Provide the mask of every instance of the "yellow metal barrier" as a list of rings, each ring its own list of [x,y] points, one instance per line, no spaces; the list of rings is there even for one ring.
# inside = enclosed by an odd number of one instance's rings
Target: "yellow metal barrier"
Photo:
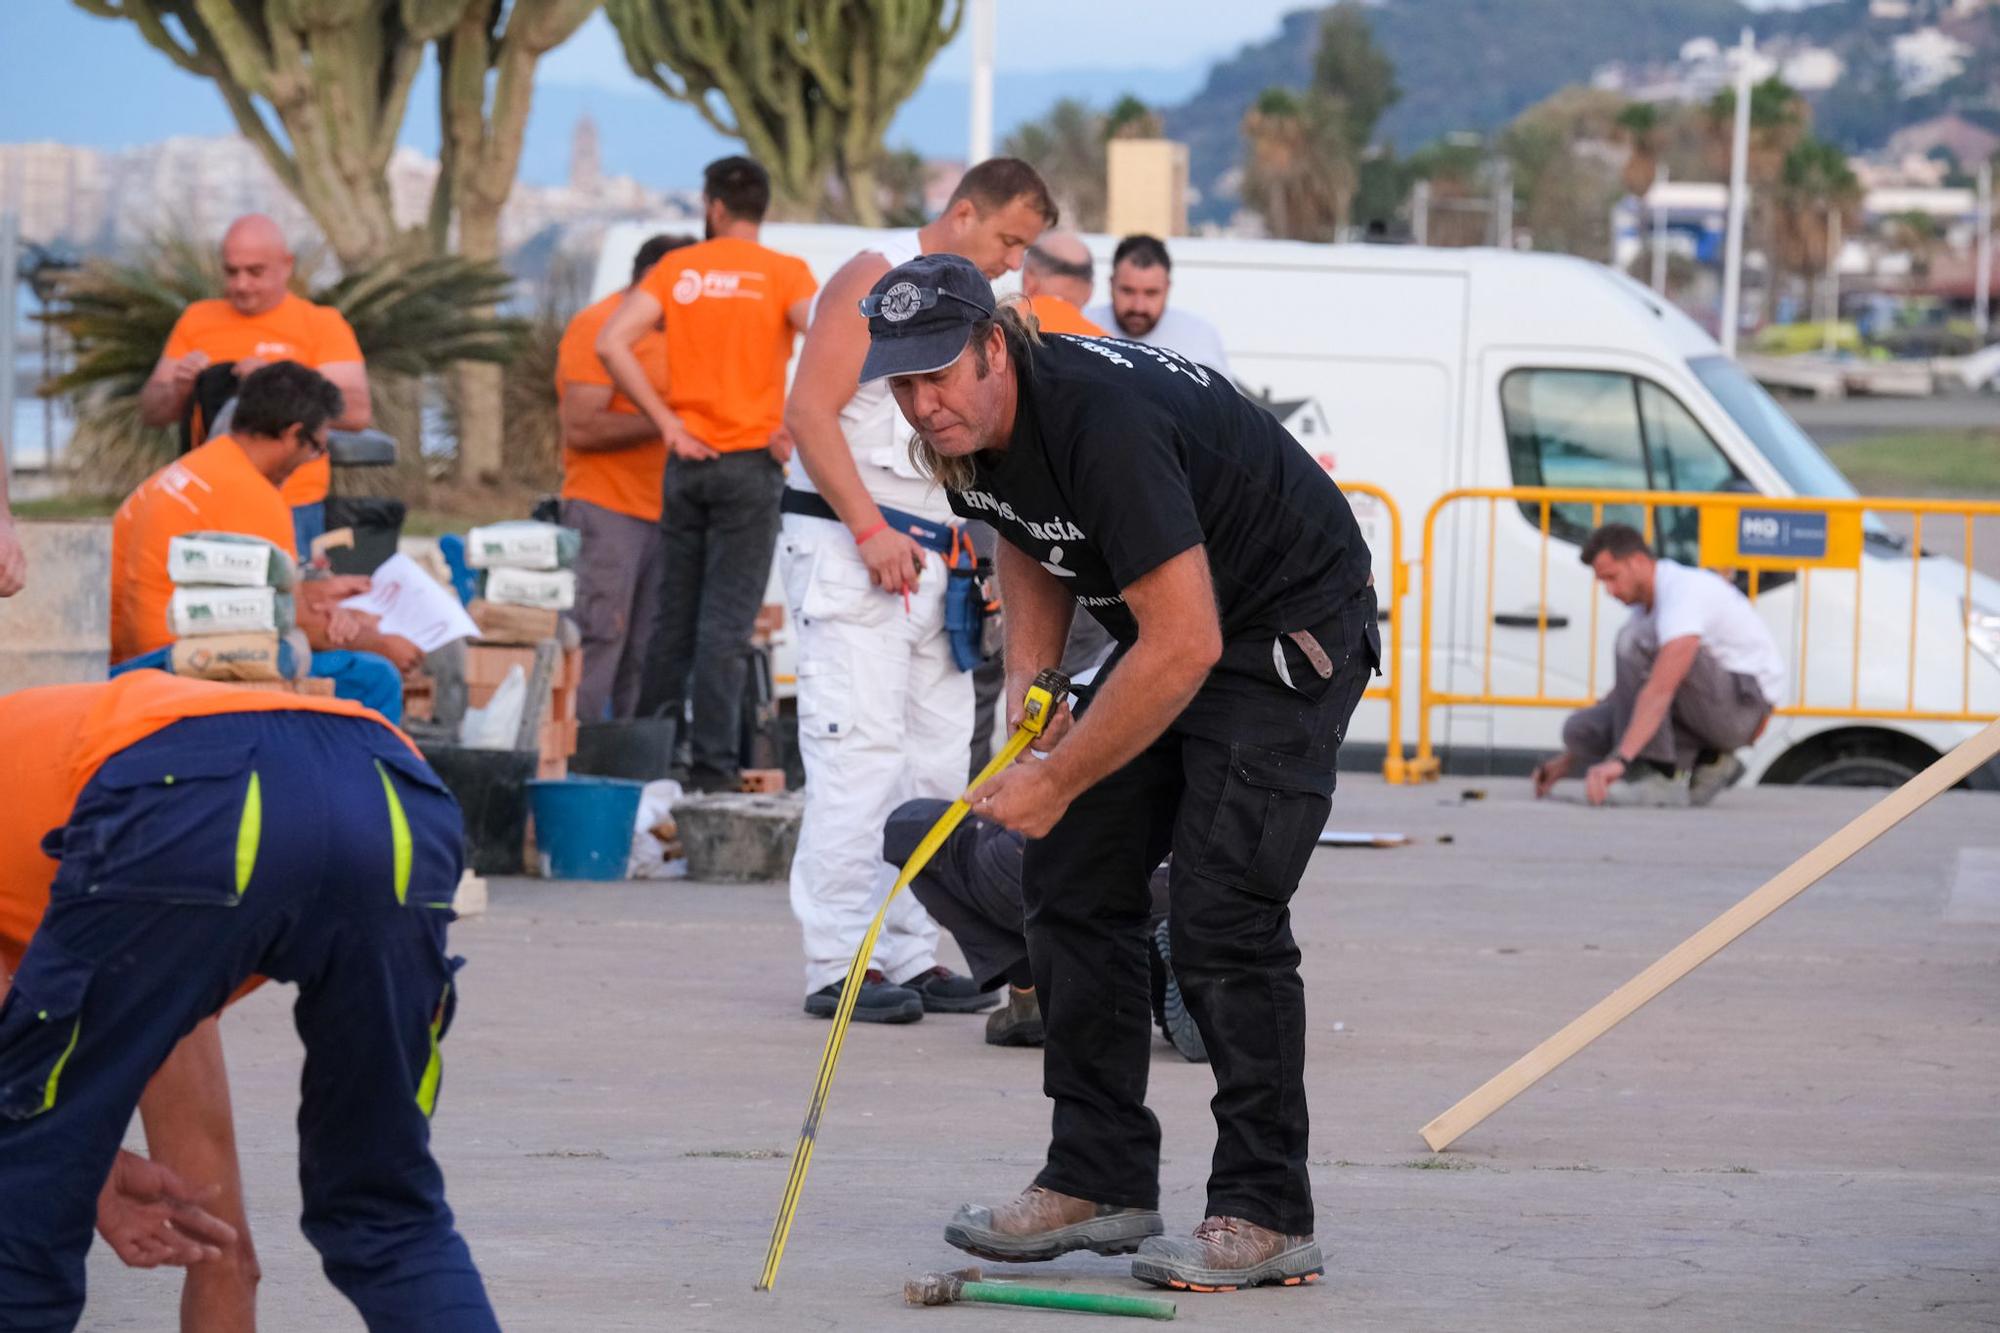
[[[1378,602],[1388,613],[1389,633],[1384,655],[1385,684],[1367,689],[1362,699],[1386,702],[1388,712],[1383,777],[1392,784],[1417,780],[1404,757],[1401,736],[1404,693],[1401,650],[1403,627],[1402,601],[1409,589],[1409,568],[1403,557],[1402,521],[1399,508],[1388,492],[1372,484],[1340,481],[1340,490],[1351,499],[1361,496],[1379,506],[1387,522],[1389,588],[1377,587]]]
[[[1641,511],[1644,535],[1655,540],[1657,510],[1698,511],[1701,565],[1747,572],[1750,600],[1755,602],[1770,571],[1796,572],[1798,609],[1792,668],[1793,702],[1774,707],[1774,715],[1819,718],[1857,718],[1937,723],[1984,723],[1995,713],[1972,709],[1971,684],[1974,526],[1979,519],[2000,518],[2000,502],[1877,498],[1781,498],[1749,494],[1518,487],[1456,489],[1439,496],[1425,516],[1421,554],[1418,737],[1416,751],[1395,781],[1434,780],[1440,772],[1431,727],[1436,710],[1454,705],[1578,709],[1597,701],[1600,585],[1591,580],[1586,691],[1582,696],[1549,695],[1547,688],[1551,511],[1558,505],[1589,505],[1592,529],[1604,522],[1607,508]],[[1440,518],[1450,507],[1485,502],[1484,638],[1477,691],[1437,688],[1437,532]],[[1861,681],[1864,656],[1862,527],[1864,514],[1903,517],[1910,524],[1909,626],[1897,655],[1906,682],[1900,707],[1878,695],[1863,703]],[[1500,619],[1494,601],[1497,537],[1503,506],[1530,506],[1537,516],[1538,586],[1534,693],[1498,692],[1493,687],[1493,629]],[[1926,517],[1961,520],[1963,528],[1957,707],[1918,706],[1920,559]],[[1851,662],[1846,703],[1808,703],[1814,569],[1853,574]],[[1781,541],[1782,516],[1793,513],[1825,518],[1810,534],[1818,539],[1814,554],[1739,549],[1745,534]],[[1370,486],[1345,489],[1378,495]]]

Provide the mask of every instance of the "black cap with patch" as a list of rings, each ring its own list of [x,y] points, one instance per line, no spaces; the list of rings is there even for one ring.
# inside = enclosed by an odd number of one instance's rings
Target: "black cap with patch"
[[[990,283],[974,265],[961,256],[946,254],[924,255],[889,270],[860,303],[860,311],[868,318],[871,344],[859,377],[863,383],[889,376],[923,374],[949,366],[963,353],[975,323],[995,317],[995,305]]]

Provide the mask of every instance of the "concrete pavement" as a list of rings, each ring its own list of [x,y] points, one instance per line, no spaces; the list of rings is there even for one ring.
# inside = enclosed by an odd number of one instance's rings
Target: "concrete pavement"
[[[1949,794],[1439,1156],[1418,1139],[1418,1127],[1678,942],[1870,802],[1870,793],[1771,789],[1731,793],[1711,811],[1601,811],[1529,800],[1525,782],[1498,780],[1401,789],[1344,776],[1335,826],[1409,832],[1415,846],[1317,853],[1294,913],[1308,968],[1314,1179],[1330,1272],[1318,1288],[1180,1299],[1182,1325],[1211,1328],[1743,1329],[1936,1329],[2000,1325],[2000,923],[1990,925],[1990,860],[1959,849],[2000,846],[2000,801]],[[904,1278],[966,1261],[939,1238],[955,1203],[1007,1197],[1033,1177],[1048,1127],[1036,1053],[985,1048],[978,1018],[932,1016],[910,1029],[856,1028],[849,1041],[776,1293],[752,1293],[826,1026],[801,1015],[797,938],[781,885],[493,883],[490,915],[457,926],[453,946],[470,958],[435,1129],[454,1204],[509,1330],[1040,1329],[1075,1321],[1035,1311],[903,1309]],[[263,1327],[287,1332],[359,1328],[297,1231],[293,1116],[300,1059],[285,988],[265,987],[224,1020],[263,1271]],[[1209,1075],[1155,1042],[1152,1101],[1164,1128],[1163,1205],[1171,1231],[1199,1221],[1212,1130]],[[170,1329],[178,1279],[123,1269],[100,1245],[93,1252],[87,1329]],[[998,1275],[1097,1290],[1136,1291],[1122,1261],[1084,1256]]]

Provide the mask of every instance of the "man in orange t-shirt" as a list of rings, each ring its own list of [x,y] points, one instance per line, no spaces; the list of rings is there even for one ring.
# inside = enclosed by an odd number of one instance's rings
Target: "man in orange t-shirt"
[[[225,280],[225,299],[198,301],[187,307],[171,331],[164,352],[140,394],[141,415],[148,425],[165,426],[187,421],[196,379],[211,365],[230,361],[239,381],[263,365],[286,359],[316,369],[340,389],[346,408],[333,425],[339,429],[362,429],[372,421],[368,377],[353,330],[337,310],[309,302],[289,292],[294,259],[274,221],[255,213],[236,220],[226,232],[220,249]],[[330,466],[323,456],[300,468],[283,487],[284,502],[297,512],[296,544],[302,554],[309,554],[311,541],[324,531],[324,506],[330,483]]]
[[[219,436],[158,471],[129,496],[114,516],[110,583],[111,661],[115,671],[162,665],[175,637],[168,615],[174,586],[167,569],[171,538],[197,532],[224,532],[258,537],[288,552],[292,550],[292,521],[278,488],[301,463],[324,455],[327,424],[340,410],[340,392],[316,371],[282,361],[251,373],[238,396],[233,435]],[[421,661],[421,652],[407,638],[380,634],[376,617],[336,607],[339,600],[368,590],[368,579],[353,576],[298,583],[294,591],[299,624],[314,651],[311,675],[333,681],[338,695],[372,707],[394,722],[402,717],[401,673]]]
[[[627,296],[599,336],[598,351],[615,382],[651,419],[669,448],[661,523],[665,550],[661,620],[647,663],[638,705],[640,715],[681,718],[692,699],[690,782],[698,789],[734,789],[739,769],[740,715],[749,639],[767,585],[779,524],[778,505],[792,443],[783,426],[785,378],[796,335],[806,330],[816,283],[804,261],[764,248],[757,239],[771,193],[768,172],[748,158],[730,157],[709,164],[703,177],[707,240],[658,264]],[[633,350],[641,337],[665,317],[668,394],[656,393]]]
[[[254,1321],[255,1259],[245,1222],[227,1086],[213,1015],[255,974],[299,983],[295,1020],[306,1050],[299,1124],[305,1232],[368,1326],[497,1331],[470,1253],[454,1228],[427,1140],[441,1076],[440,1045],[455,1008],[455,966],[444,946],[460,871],[463,827],[450,795],[401,734],[358,705],[137,671],[106,683],[25,690],[0,700],[0,955],[18,964],[0,1011],[0,1274],[8,1312],[31,1327],[74,1327],[83,1310],[86,1253],[94,1219],[127,1263],[189,1263],[182,1329],[249,1328]],[[141,1112],[154,1165],[119,1150],[135,1107]]]
[[[1021,287],[1042,333],[1105,337],[1105,330],[1082,314],[1082,306],[1091,299],[1094,280],[1094,262],[1086,245],[1073,232],[1045,232],[1027,250],[1023,259]]]
[[[559,343],[556,382],[563,447],[562,524],[580,532],[575,617],[581,634],[583,672],[578,691],[578,712],[585,721],[631,718],[638,700],[642,668],[660,611],[661,545],[659,525],[666,448],[653,424],[628,397],[618,393],[595,348],[599,334],[631,288],[614,293],[577,313]],[[657,328],[646,330],[632,347],[655,391],[666,393],[665,332]],[[633,287],[668,252],[694,243],[691,237],[657,235],[642,244],[632,264]]]

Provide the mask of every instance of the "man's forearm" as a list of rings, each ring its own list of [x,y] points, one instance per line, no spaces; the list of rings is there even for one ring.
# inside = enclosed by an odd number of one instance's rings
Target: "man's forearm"
[[[192,386],[184,388],[170,379],[150,378],[142,388],[139,397],[140,418],[146,425],[157,428],[175,424],[183,414]]]
[[[321,368],[321,372],[341,393],[343,400],[343,412],[333,423],[334,428],[345,430],[364,430],[372,424],[372,401],[367,376],[360,363],[351,362]]]
[[[996,554],[1003,608],[1004,652],[1007,706],[1011,710],[1024,695],[1028,685],[1039,672],[1060,663],[1076,604],[1058,582],[1029,557],[1003,540]]]
[[[1632,718],[1614,753],[1623,758],[1640,755],[1665,721],[1671,706],[1674,692],[1672,688],[1658,688],[1658,681],[1648,681],[1635,701]]]
[[[659,440],[659,430],[648,417],[632,413],[601,410],[565,417],[561,425],[564,447],[581,452],[608,452],[626,449]]]
[[[1102,684],[1070,734],[1049,754],[1047,769],[1071,800],[1142,753],[1188,707],[1208,675],[1212,661],[1179,645],[1151,642],[1143,633],[1117,668]]]
[[[674,420],[672,412],[649,378],[629,345],[605,341],[598,344],[598,354],[615,387],[640,408],[645,417],[656,424]]]

